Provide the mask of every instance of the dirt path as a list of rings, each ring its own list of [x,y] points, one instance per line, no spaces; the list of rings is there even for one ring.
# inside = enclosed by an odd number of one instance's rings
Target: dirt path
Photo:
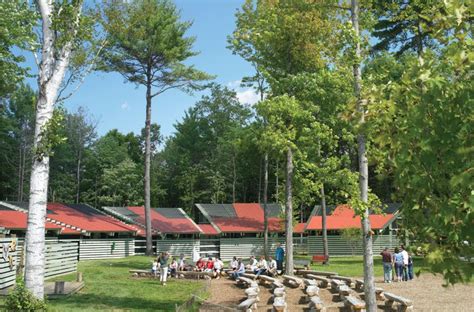
[[[474,285],[458,285],[454,287],[445,288],[441,286],[443,282],[441,278],[433,276],[429,274],[425,274],[414,280],[409,282],[386,284],[379,280],[376,280],[377,287],[381,287],[385,290],[410,299],[414,301],[414,311],[421,311],[434,312],[443,311],[458,311],[462,312],[474,311]],[[210,288],[210,297],[202,306],[200,312],[217,311],[232,311],[245,297],[244,288],[238,287],[235,281],[226,278],[222,278],[218,280],[212,280]],[[305,295],[303,289],[297,289],[286,287],[288,308],[288,312],[299,311],[305,311],[308,307],[308,303],[304,302]],[[327,289],[320,289],[320,296],[322,300],[327,308],[327,312],[336,312],[346,311],[339,299],[337,294],[333,294]],[[270,312],[272,307],[270,287],[260,286],[258,312]],[[383,302],[379,302],[379,311],[384,311]]]

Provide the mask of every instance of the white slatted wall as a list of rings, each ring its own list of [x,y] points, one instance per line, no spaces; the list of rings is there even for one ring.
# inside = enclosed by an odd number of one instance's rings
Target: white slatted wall
[[[158,253],[160,252],[167,251],[173,256],[178,256],[183,253],[188,259],[192,259],[193,252],[195,249],[199,252],[200,241],[197,239],[179,239],[173,240],[167,239],[169,240],[156,240],[156,249]]]
[[[341,256],[346,255],[363,255],[362,242],[352,243],[346,240],[341,236],[330,235],[332,236],[328,236],[328,246],[330,255],[337,255]],[[396,236],[388,235],[373,235],[373,254],[378,255],[382,251],[384,247],[395,248],[393,247],[399,246],[400,242]],[[310,254],[323,254],[322,236],[308,236],[308,249]]]
[[[133,238],[113,238],[109,239],[96,239],[60,240],[63,241],[72,241],[79,242],[79,249],[80,253],[79,256],[79,260],[96,259],[118,258],[122,258],[135,255],[135,242]]]
[[[16,274],[17,252],[10,252],[9,254],[13,256],[14,261],[12,262],[14,263],[13,267],[10,267],[9,261],[3,258],[3,251],[4,253],[3,246],[5,244],[10,244],[12,240],[11,238],[0,238],[0,289],[6,288],[15,284]]]

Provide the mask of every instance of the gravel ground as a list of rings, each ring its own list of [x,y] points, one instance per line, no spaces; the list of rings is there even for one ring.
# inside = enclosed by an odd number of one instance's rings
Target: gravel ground
[[[410,282],[384,284],[382,280],[376,280],[377,287],[381,287],[385,290],[400,296],[410,299],[414,302],[414,311],[436,312],[440,311],[474,311],[474,284],[458,285],[446,288],[442,287],[443,281],[441,277],[434,276],[430,274],[424,274]],[[217,311],[232,311],[245,297],[244,288],[238,287],[234,281],[226,278],[222,278],[218,280],[212,280],[210,288],[210,297],[202,306],[200,312]],[[303,290],[286,287],[287,292],[288,312],[304,311],[308,308],[308,303],[304,302],[305,295]],[[327,312],[346,311],[336,294],[331,293],[328,289],[320,289],[320,296],[327,308]],[[270,312],[272,305],[270,289],[260,285],[260,300],[257,311],[260,312]],[[379,311],[390,311],[385,309],[383,302],[379,302]],[[353,295],[358,295],[355,291]],[[396,311],[395,308],[391,311]]]

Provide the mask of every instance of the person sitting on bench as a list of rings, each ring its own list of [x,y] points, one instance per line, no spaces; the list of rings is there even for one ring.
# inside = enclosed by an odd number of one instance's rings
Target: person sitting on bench
[[[231,262],[230,263],[230,268],[234,271],[236,271],[238,269],[239,263],[237,259],[238,258],[234,256]]]
[[[216,278],[219,279],[224,265],[220,258],[215,258],[214,265],[214,270],[216,274]]]
[[[169,268],[169,272],[171,277],[175,277],[176,279],[177,275],[178,264],[175,258],[172,258],[171,264],[170,264]]]
[[[250,258],[249,263],[246,268],[247,269],[253,271],[257,268],[257,259],[256,261],[255,256],[252,255]]]
[[[257,267],[254,271],[257,277],[264,273],[268,270],[268,266],[267,261],[266,261],[264,256],[261,256],[259,262],[257,263]]]
[[[236,271],[234,271],[233,276],[235,280],[239,278],[241,275],[245,273],[245,265],[243,263],[241,258],[239,258],[238,261],[238,266]]]
[[[275,259],[271,256],[269,257],[268,270],[269,275],[273,276],[277,275],[277,263]]]
[[[200,272],[204,271],[205,267],[205,263],[203,259],[201,258],[200,257],[196,263],[196,267],[195,270],[199,272]]]
[[[178,270],[181,271],[185,271],[186,261],[185,263],[185,258],[184,254],[180,254],[180,257],[178,263]]]

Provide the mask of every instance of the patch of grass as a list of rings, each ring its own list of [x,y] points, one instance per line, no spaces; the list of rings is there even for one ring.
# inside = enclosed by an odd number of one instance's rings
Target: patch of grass
[[[51,311],[153,311],[175,311],[176,305],[180,305],[190,298],[193,293],[203,297],[207,297],[201,291],[205,286],[203,281],[169,279],[167,286],[161,286],[158,279],[138,278],[132,278],[129,269],[150,269],[152,260],[150,257],[136,256],[123,259],[80,261],[78,271],[83,272],[83,278],[86,286],[78,293],[65,298],[49,300],[48,305]],[[70,274],[50,280],[74,281],[77,274]]]

